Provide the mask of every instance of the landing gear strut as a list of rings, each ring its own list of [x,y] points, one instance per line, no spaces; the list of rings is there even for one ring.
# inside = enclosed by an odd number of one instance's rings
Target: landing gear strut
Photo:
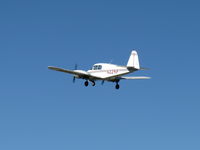
[[[87,87],[89,83],[88,81],[85,81],[84,85]]]
[[[92,82],[92,86],[95,86],[95,81],[90,81]]]

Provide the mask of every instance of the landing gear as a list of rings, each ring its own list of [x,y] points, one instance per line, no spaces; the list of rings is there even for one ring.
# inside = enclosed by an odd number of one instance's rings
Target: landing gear
[[[90,81],[92,82],[92,86],[95,86],[95,81]]]
[[[89,83],[88,81],[85,81],[84,85],[87,87]]]
[[[118,84],[120,80],[116,80],[116,82],[115,80],[116,84],[115,88],[118,89],[120,88],[120,85]]]
[[[84,83],[85,86],[87,87],[89,84],[90,83],[86,80]],[[92,86],[95,86],[95,81],[88,80],[92,83]]]
[[[115,87],[117,89],[121,88],[120,87],[118,83],[117,83]]]

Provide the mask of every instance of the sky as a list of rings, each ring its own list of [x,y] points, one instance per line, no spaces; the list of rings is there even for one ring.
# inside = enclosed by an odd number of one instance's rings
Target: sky
[[[5,150],[53,150],[57,149],[62,150],[68,149],[73,150],[119,150],[123,149],[130,150],[134,149],[141,150],[177,150],[200,149],[200,86],[199,56],[200,52],[200,1],[184,0],[162,1],[158,0],[146,1],[142,0],[138,1],[104,0],[99,1],[89,0],[82,1],[58,0],[32,0],[28,1],[22,0],[0,0],[0,130],[0,149]],[[126,65],[132,48],[138,51],[141,67],[151,68],[145,71],[135,72],[129,76],[152,76],[151,80],[120,81],[120,89],[116,91],[114,83],[105,82],[103,86],[98,81],[95,87],[90,86],[84,87],[84,80],[76,80],[76,84],[72,83],[73,76],[64,73],[48,70],[47,66],[56,66],[74,70],[74,65],[78,63],[78,69],[89,70],[94,63],[102,62]]]

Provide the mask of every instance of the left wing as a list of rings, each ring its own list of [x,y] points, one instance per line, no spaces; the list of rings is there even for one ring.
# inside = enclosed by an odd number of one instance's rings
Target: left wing
[[[88,77],[89,75],[90,74],[83,70],[68,70],[61,68],[50,66],[48,66],[48,70],[49,69],[62,72],[71,74],[76,75],[83,77]]]
[[[48,70],[49,69],[62,72],[67,73],[74,75],[76,75],[80,78],[87,79],[102,79],[102,78],[94,76],[87,72],[83,70],[69,70],[61,68],[50,66],[48,66]]]
[[[138,79],[150,79],[151,77],[140,76],[136,76],[134,77],[120,77],[120,79],[126,79],[130,80],[133,79],[131,80]]]

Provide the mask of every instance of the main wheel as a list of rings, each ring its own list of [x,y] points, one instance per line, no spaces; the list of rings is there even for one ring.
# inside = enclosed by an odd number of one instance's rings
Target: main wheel
[[[116,84],[115,88],[118,89],[120,88],[119,84]]]
[[[89,83],[88,81],[85,81],[84,85],[87,87]]]
[[[95,86],[95,81],[92,81],[92,86]]]

